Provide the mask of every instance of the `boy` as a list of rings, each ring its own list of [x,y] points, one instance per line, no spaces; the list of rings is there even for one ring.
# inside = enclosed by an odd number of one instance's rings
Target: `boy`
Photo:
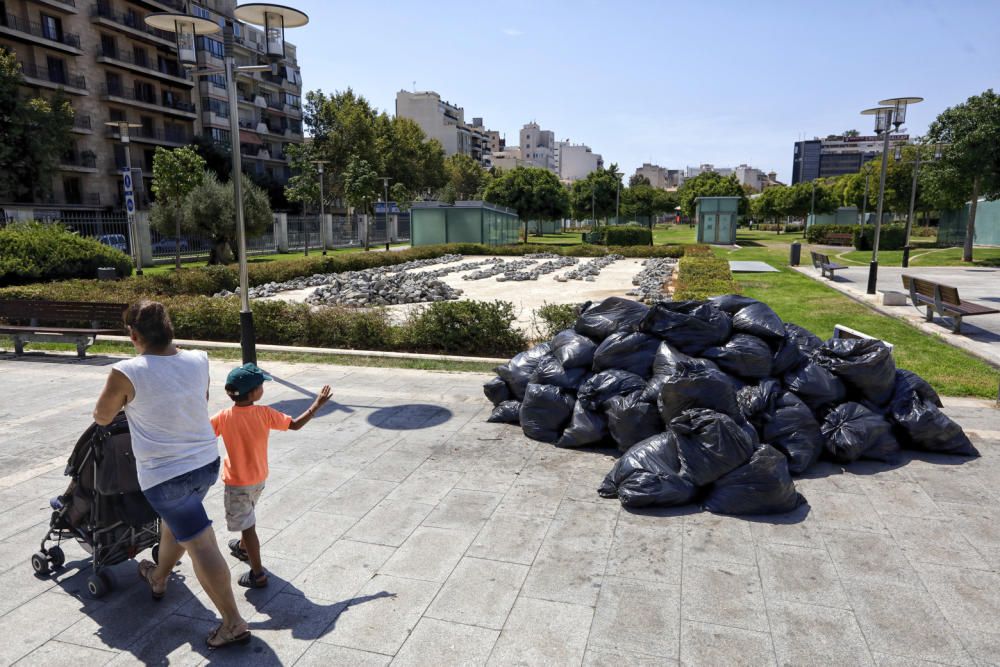
[[[273,379],[251,362],[230,371],[224,388],[236,405],[221,411],[210,419],[217,436],[222,436],[227,453],[223,463],[222,478],[225,484],[224,500],[228,530],[241,533],[241,538],[230,540],[228,544],[233,556],[250,564],[251,569],[238,580],[239,585],[250,588],[262,588],[268,585],[267,575],[261,564],[260,545],[255,529],[256,520],[254,509],[262,491],[268,474],[267,445],[270,430],[300,430],[331,397],[330,385],[324,385],[310,407],[296,419],[267,406],[254,405],[263,397],[263,382]]]

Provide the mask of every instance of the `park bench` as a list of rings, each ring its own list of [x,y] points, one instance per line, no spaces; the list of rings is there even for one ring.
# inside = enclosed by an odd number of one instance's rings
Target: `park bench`
[[[904,274],[902,280],[904,288],[908,290],[913,306],[927,305],[926,321],[931,322],[935,311],[943,316],[952,318],[953,322],[952,330],[956,334],[960,333],[962,318],[968,316],[1000,313],[1000,310],[961,299],[957,288]]]
[[[84,358],[88,347],[94,343],[98,334],[119,335],[124,333],[123,316],[127,304],[91,302],[72,302],[29,300],[0,300],[0,333],[12,336],[16,356],[24,355],[24,342],[70,342],[76,344],[78,356]]]
[[[848,233],[831,233],[824,236],[825,242],[830,245],[837,245],[848,246],[853,245],[853,235]]]
[[[835,275],[835,271],[848,268],[846,265],[841,265],[830,261],[828,255],[812,251],[810,253],[814,267],[820,270],[822,276],[832,279]]]

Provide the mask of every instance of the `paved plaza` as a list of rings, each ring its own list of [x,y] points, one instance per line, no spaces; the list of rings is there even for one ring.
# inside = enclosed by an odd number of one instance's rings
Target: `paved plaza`
[[[527,440],[516,427],[484,423],[490,407],[480,392],[485,375],[274,363],[264,401],[294,415],[309,405],[312,391],[330,382],[335,398],[302,432],[272,435],[270,475],[258,515],[265,565],[272,571],[270,588],[235,590],[254,635],[251,645],[212,654],[203,642],[213,625],[213,613],[185,558],[161,602],[153,602],[132,561],[115,567],[116,591],[99,601],[86,597],[83,549],[67,544],[67,568],[50,579],[36,578],[28,562],[48,524],[48,498],[63,491],[65,458],[84,427],[112,360],[50,357],[0,358],[3,398],[0,409],[0,665],[194,664],[283,665],[833,665],[998,664],[1000,654],[1000,413],[985,400],[946,400],[947,412],[964,425],[984,456],[972,462],[926,455],[893,469],[881,464],[821,465],[797,486],[810,502],[791,515],[752,520],[714,516],[692,508],[636,513],[594,493],[613,460],[610,452],[568,451]],[[212,409],[224,407],[223,380],[231,364],[213,361]],[[207,500],[221,542],[226,539],[220,484]],[[234,579],[247,566],[232,560]]]

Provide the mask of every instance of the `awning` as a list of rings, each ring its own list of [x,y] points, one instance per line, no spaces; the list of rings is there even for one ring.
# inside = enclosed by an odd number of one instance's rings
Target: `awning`
[[[263,145],[263,142],[257,134],[248,130],[240,129],[239,134],[240,144]]]

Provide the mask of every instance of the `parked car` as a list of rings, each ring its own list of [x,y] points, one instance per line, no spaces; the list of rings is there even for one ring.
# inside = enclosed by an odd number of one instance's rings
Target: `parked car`
[[[126,253],[128,252],[127,240],[124,234],[106,234],[98,237],[97,240],[101,243]]]
[[[184,238],[176,239],[172,237],[166,237],[159,240],[153,244],[152,249],[153,253],[175,253],[178,245],[181,252],[185,252],[189,250],[189,244],[188,240]]]

